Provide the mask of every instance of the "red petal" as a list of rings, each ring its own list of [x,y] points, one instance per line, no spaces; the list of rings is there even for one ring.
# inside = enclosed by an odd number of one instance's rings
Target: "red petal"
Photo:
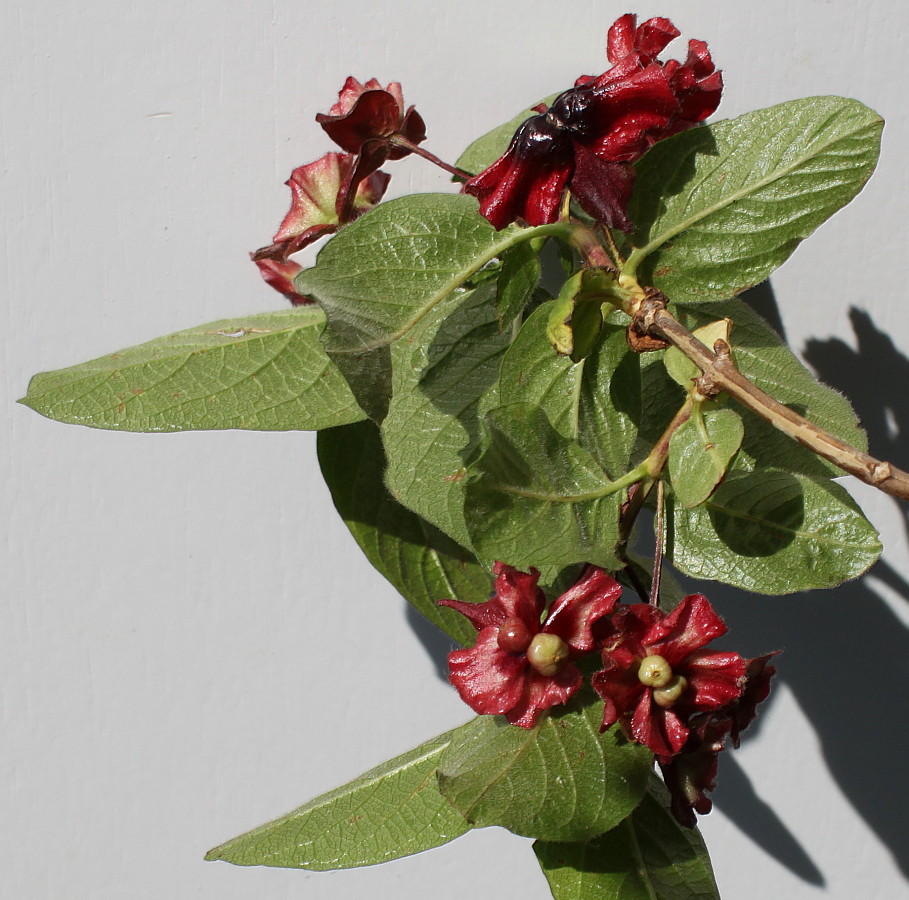
[[[656,57],[673,40],[681,33],[668,18],[655,17],[648,20],[637,28],[634,39],[634,48],[649,57]]]
[[[652,630],[666,618],[666,614],[658,608],[645,603],[639,603],[626,606],[620,606],[613,615],[613,623],[616,630],[621,636],[621,640],[617,643],[635,653],[636,657],[641,658],[647,654],[645,640]]]
[[[716,710],[739,699],[744,689],[744,680],[746,672],[746,661],[736,653],[709,653],[695,652],[688,657],[679,672],[688,680],[688,686],[683,698],[685,706],[690,706],[699,710]]]
[[[634,226],[627,214],[627,208],[631,198],[635,179],[635,171],[629,162],[610,162],[602,159],[580,144],[575,145],[575,169],[569,185],[575,198],[583,209],[598,221],[627,233],[633,230]]]
[[[542,676],[530,668],[523,680],[523,691],[519,702],[506,713],[506,718],[511,724],[526,728],[533,727],[540,713],[556,705],[564,704],[580,686],[582,682],[582,675],[575,666],[568,664],[563,667],[555,677]]]
[[[678,753],[685,744],[689,731],[673,710],[660,707],[652,701],[652,693],[648,688],[640,699],[632,719],[631,730],[635,739],[660,757],[671,757]]]
[[[532,568],[528,574],[500,562],[496,562],[494,566],[496,597],[506,618],[516,617],[522,620],[535,633],[539,630],[541,614],[545,606],[545,596],[537,585],[540,575],[538,569]]]
[[[733,745],[739,747],[740,733],[747,728],[756,716],[756,706],[769,695],[771,678],[776,674],[776,668],[768,662],[780,651],[746,661],[746,669],[745,688],[739,701],[732,711],[731,733]]]
[[[533,635],[540,631],[540,616],[545,605],[545,597],[537,585],[540,574],[538,570],[532,568],[530,573],[525,573],[496,561],[494,568],[496,593],[489,601],[477,604],[448,599],[438,601],[438,605],[451,608],[464,615],[479,630],[491,626],[500,627],[507,618],[518,618],[525,623]]]
[[[366,141],[378,138],[387,138],[395,133],[401,118],[401,112],[394,96],[384,90],[368,90],[359,95],[350,111],[344,115],[318,114],[316,120],[334,142],[350,153],[358,154]]]
[[[293,282],[295,275],[301,271],[301,267],[293,261],[285,262],[269,258],[256,259],[254,253],[252,255],[261,275],[267,284],[282,294],[295,306],[315,303],[313,299],[297,292]]]
[[[715,72],[715,67],[706,42],[695,39],[690,39],[688,47],[688,54],[683,67],[689,69],[698,79],[702,79],[707,76]]]
[[[560,201],[571,172],[571,164],[563,164],[548,169],[536,162],[524,162],[506,154],[488,169],[464,183],[463,192],[477,197],[480,203],[480,211],[497,229],[501,229],[520,217],[531,225],[548,224],[557,221]]]
[[[661,622],[655,623],[643,640],[651,652],[663,656],[673,669],[682,664],[691,653],[703,647],[727,631],[726,626],[703,595],[687,595],[670,614]]]
[[[618,18],[609,29],[607,37],[607,59],[614,64],[634,51],[634,39],[636,31],[636,15],[629,13]]]
[[[629,653],[620,650],[609,654],[604,653],[604,669],[594,674],[591,680],[592,687],[604,701],[604,712],[601,731],[610,726],[619,718],[629,715],[636,706],[647,689],[637,678],[638,658]]]
[[[506,153],[484,171],[465,182],[462,191],[478,198],[481,213],[499,230],[520,217],[531,225],[547,224],[557,221],[561,198],[573,168],[572,142],[570,136],[549,123],[545,116],[539,115],[526,120],[518,129]]]
[[[680,106],[663,69],[656,63],[626,75],[614,69],[601,76],[596,85],[595,94],[599,101],[593,108],[598,117],[594,130],[595,136],[585,142],[602,158],[612,161],[634,161],[653,143],[661,137],[679,111]]]
[[[463,700],[476,712],[482,714],[503,714],[515,707],[521,700],[530,668],[524,655],[506,653],[499,648],[497,643],[498,629],[493,626],[480,631],[474,647],[468,650],[453,651],[449,656],[449,678]]]
[[[603,569],[590,565],[579,581],[554,602],[542,631],[547,633],[556,634],[569,645],[574,656],[593,650],[595,642],[592,628],[598,620],[611,613],[622,591],[621,586]]]
[[[337,195],[342,185],[349,177],[353,169],[354,156],[332,152],[311,163],[295,168],[286,183],[292,194],[291,208],[282,221],[273,238],[275,242],[287,241],[300,235],[314,226],[338,225],[338,218],[336,208]]]

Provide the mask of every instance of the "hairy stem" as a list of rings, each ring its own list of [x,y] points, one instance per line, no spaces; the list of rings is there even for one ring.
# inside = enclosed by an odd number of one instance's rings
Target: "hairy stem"
[[[648,477],[639,484],[623,510],[620,525],[620,539],[617,549],[618,556],[627,563],[627,545],[635,522],[654,485],[659,481],[667,460],[671,438],[678,428],[691,418],[694,401],[690,395],[675,415],[645,460],[637,469],[646,471]]]
[[[470,173],[464,171],[444,161],[431,152],[420,146],[411,142],[400,136],[395,136],[390,142],[396,145],[402,147],[434,164],[456,177],[465,181],[471,177]]]

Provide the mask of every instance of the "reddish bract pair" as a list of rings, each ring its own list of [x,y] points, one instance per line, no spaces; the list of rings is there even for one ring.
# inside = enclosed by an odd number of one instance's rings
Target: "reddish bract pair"
[[[591,679],[592,686],[604,701],[603,730],[618,722],[630,738],[648,747],[657,757],[674,798],[674,813],[685,824],[693,823],[693,810],[706,813],[711,805],[705,793],[713,789],[717,755],[729,735],[737,745],[739,733],[754,719],[756,704],[766,697],[774,670],[767,656],[748,661],[736,653],[704,651],[704,647],[727,630],[704,596],[698,594],[685,597],[670,614],[645,603],[616,607],[622,588],[606,571],[589,565],[579,581],[553,603],[546,618],[541,622],[546,600],[538,586],[539,572],[524,573],[501,563],[495,563],[495,596],[480,605],[447,599],[439,602],[465,615],[478,631],[474,647],[449,654],[450,680],[466,703],[480,714],[502,714],[512,724],[531,729],[542,712],[569,700],[582,684],[582,673],[573,661],[586,654],[600,652],[603,667]]]
[[[612,25],[608,32],[607,55],[612,67],[599,76],[581,76],[571,88],[522,124],[505,154],[491,166],[465,183],[464,191],[479,198],[481,213],[499,230],[519,218],[533,226],[556,222],[565,188],[569,189],[581,207],[597,221],[626,232],[633,227],[626,213],[635,177],[631,164],[657,141],[701,123],[718,108],[723,82],[703,41],[690,40],[686,62],[660,62],[656,57],[680,33],[667,18],[653,18],[636,27],[636,15],[625,14]]]
[[[295,169],[286,183],[292,190],[292,203],[270,245],[259,249],[252,256],[265,280],[296,306],[312,300],[296,292],[292,280],[301,269],[289,256],[352,221],[379,203],[391,177],[378,169],[387,161],[403,158],[425,138],[425,127],[422,119],[412,106],[405,111],[400,83],[392,82],[384,89],[375,78],[363,84],[349,76],[329,113],[315,116],[325,131],[346,153],[330,152],[313,162]]]

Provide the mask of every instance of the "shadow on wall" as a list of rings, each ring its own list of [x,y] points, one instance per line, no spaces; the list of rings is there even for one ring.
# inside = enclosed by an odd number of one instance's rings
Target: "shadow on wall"
[[[747,635],[750,646],[742,650],[753,655],[781,646],[786,651],[779,661],[781,675],[816,730],[826,764],[847,799],[888,848],[904,875],[909,879],[909,779],[904,777],[900,761],[909,740],[909,718],[899,713],[905,706],[905,684],[909,683],[909,632],[876,593],[861,579],[833,590],[762,599],[759,605],[743,592],[719,585],[712,590],[734,635]],[[809,341],[803,355],[821,380],[849,397],[868,433],[871,454],[905,468],[909,461],[909,359],[898,351],[889,336],[877,329],[867,312],[852,309],[850,317],[857,340],[857,350],[838,339]],[[822,884],[824,878],[772,811],[765,808],[731,754],[721,762],[717,804],[745,832],[788,868],[809,882]],[[765,283],[745,296],[752,306],[782,334],[781,323],[771,287]],[[909,583],[884,560],[875,566],[873,574],[909,603]],[[909,531],[909,509],[900,504]]]
[[[780,647],[786,651],[777,663],[781,674],[816,731],[828,768],[846,797],[890,851],[904,874],[909,879],[909,780],[902,775],[901,759],[909,742],[909,717],[901,715],[909,682],[909,633],[877,595],[861,579],[833,590],[763,598],[756,604],[752,595],[717,583],[708,592],[728,623],[736,650],[751,657]],[[856,351],[840,340],[810,341],[804,355],[821,380],[848,395],[868,432],[872,454],[909,469],[909,360],[897,350],[888,336],[877,329],[866,312],[853,310],[850,317],[859,344]],[[808,883],[824,885],[824,876],[774,810],[761,798],[731,752],[722,754],[716,804],[740,829],[779,862]],[[408,607],[407,619],[437,667],[439,677],[447,681],[447,657],[453,642]],[[765,282],[743,296],[782,336],[782,324],[771,286]],[[909,602],[909,584],[883,560],[874,568],[874,575]],[[909,532],[909,508],[903,510]],[[760,731],[760,718],[751,731]]]

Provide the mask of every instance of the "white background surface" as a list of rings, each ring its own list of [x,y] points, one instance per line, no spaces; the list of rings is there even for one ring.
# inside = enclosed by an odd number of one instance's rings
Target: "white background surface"
[[[62,426],[12,404],[35,372],[69,365],[197,323],[281,307],[245,255],[268,241],[289,202],[283,183],[292,169],[332,148],[312,117],[330,106],[347,74],[399,81],[428,123],[428,148],[452,160],[470,139],[583,73],[603,71],[605,29],[627,7],[613,2],[286,2],[39,0],[0,11],[0,167],[3,227],[0,441],[5,529],[0,607],[0,895],[71,900],[434,898],[548,897],[528,842],[497,830],[477,831],[439,850],[378,868],[326,874],[203,864],[205,850],[470,717],[438,672],[445,644],[416,636],[399,597],[369,566],[338,519],[317,471],[312,434],[128,435]],[[908,665],[905,521],[893,500],[862,490],[887,548],[880,577],[827,594],[770,600],[712,591],[746,654],[786,646],[782,679],[757,735],[721,767],[716,810],[703,824],[724,898],[909,897],[894,851],[907,866],[905,728]],[[706,38],[727,79],[721,117],[811,94],[842,94],[864,100],[888,119],[879,171],[857,201],[824,227],[772,278],[783,321],[797,349],[813,338],[829,379],[863,389],[876,450],[907,466],[906,362],[884,339],[856,354],[848,307],[866,309],[876,330],[909,350],[906,309],[909,109],[905,56],[909,4],[835,1],[675,2],[637,12],[670,15],[686,37]],[[396,165],[390,195],[446,186],[446,178],[418,160]]]

